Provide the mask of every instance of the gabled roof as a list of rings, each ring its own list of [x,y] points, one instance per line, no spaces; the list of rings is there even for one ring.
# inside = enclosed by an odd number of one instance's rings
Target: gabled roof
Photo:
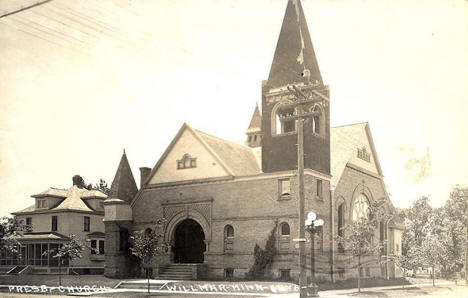
[[[257,132],[261,132],[261,122],[262,120],[258,105],[259,104],[257,104],[254,111],[250,124],[246,132],[247,134]]]
[[[250,147],[228,141],[208,134],[197,130],[195,130],[199,135],[208,145],[232,171],[233,176],[241,176],[257,174],[261,172],[260,168],[253,151]]]
[[[201,143],[228,174],[232,176],[241,176],[261,173],[260,165],[257,161],[256,154],[254,150],[248,146],[228,141],[194,129],[186,123],[184,123],[161,157],[153,168],[150,174],[144,183],[145,184],[149,183],[178,141],[182,137],[183,132],[187,130],[194,135],[197,140]]]
[[[332,177],[331,181],[332,187],[335,187],[338,183],[348,162],[356,155],[357,149],[365,145],[357,136],[364,134],[367,138],[374,161],[379,175],[382,176],[382,172],[375,148],[368,123],[364,122],[365,123],[360,123],[335,127],[331,127],[331,171]]]
[[[117,198],[124,201],[129,202],[133,199],[138,190],[136,184],[135,180],[132,173],[125,151],[124,151],[113,181],[111,187],[109,199],[113,198]]]
[[[295,83],[305,83],[318,81],[322,84],[322,79],[307,25],[302,6],[300,0],[289,0],[287,6],[281,30],[270,71],[268,81],[268,85],[272,88],[276,88]],[[310,75],[309,78],[302,75],[306,69]]]

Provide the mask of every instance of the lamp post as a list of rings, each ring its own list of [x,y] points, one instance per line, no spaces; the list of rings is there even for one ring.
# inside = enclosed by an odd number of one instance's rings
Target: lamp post
[[[305,230],[310,233],[311,253],[311,281],[308,287],[307,297],[318,297],[318,287],[315,282],[315,257],[314,238],[316,231],[317,233],[317,228],[323,226],[325,220],[321,219],[317,219],[317,215],[313,212],[309,212],[305,221]]]

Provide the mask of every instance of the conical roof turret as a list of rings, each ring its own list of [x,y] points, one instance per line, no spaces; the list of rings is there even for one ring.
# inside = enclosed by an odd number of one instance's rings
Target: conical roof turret
[[[109,199],[113,198],[117,198],[127,202],[131,202],[138,190],[137,186],[130,167],[126,154],[124,149],[118,168],[111,186],[110,194]]]
[[[261,132],[261,124],[262,120],[259,108],[257,104],[254,110],[254,112],[251,119],[250,124],[246,132],[248,134],[252,133]]]

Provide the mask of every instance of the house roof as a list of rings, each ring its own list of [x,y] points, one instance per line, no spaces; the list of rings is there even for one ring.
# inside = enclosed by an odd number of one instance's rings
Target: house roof
[[[92,190],[84,189],[74,185],[67,189],[63,189],[51,188],[31,197],[38,198],[54,197],[63,199],[56,207],[47,209],[36,209],[35,204],[28,207],[19,211],[12,213],[13,214],[29,213],[38,211],[42,212],[52,210],[58,211],[63,210],[71,210],[80,211],[95,212],[82,200],[87,199],[93,199],[91,198],[104,199],[108,197],[103,193],[98,190]]]
[[[77,187],[79,186],[74,185],[67,190],[66,198],[57,206],[55,208],[51,208],[51,210],[70,210],[89,211],[93,211],[86,205],[82,199],[83,196],[88,190]]]
[[[36,198],[45,197],[54,197],[65,198],[67,194],[68,189],[62,189],[50,187],[50,188],[38,194],[37,194],[30,196]]]
[[[66,240],[71,239],[59,233],[53,232],[28,232],[30,233],[25,233],[17,238],[20,240]]]
[[[281,30],[270,71],[268,81],[268,85],[272,88],[278,88],[289,84],[314,82],[317,81],[322,83],[322,79],[314,50],[309,32],[303,10],[300,0],[289,0],[287,6],[283,21]],[[302,75],[308,69],[309,77]]]

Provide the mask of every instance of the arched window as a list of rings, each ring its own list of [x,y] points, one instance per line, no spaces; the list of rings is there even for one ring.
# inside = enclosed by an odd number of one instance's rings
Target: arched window
[[[362,193],[354,200],[354,201],[352,209],[352,220],[355,221],[361,218],[368,217],[369,215],[369,201],[367,197],[367,196]]]
[[[323,111],[322,110],[318,105],[314,105],[316,106],[310,108],[309,111],[312,112],[312,111],[318,113],[311,119],[312,129],[312,130],[314,134],[323,135],[324,133],[325,124],[324,120],[325,120]]]
[[[344,203],[341,203],[338,207],[337,221],[338,223],[337,229],[337,233],[339,237],[343,237],[344,233]],[[338,242],[338,252],[343,253],[344,251],[344,247],[343,243]]]
[[[224,252],[230,252],[233,250],[234,236],[234,228],[230,225],[226,225],[224,229]]]
[[[276,108],[273,108],[272,113],[271,130],[273,135],[278,134],[282,134],[294,132],[296,131],[296,121],[289,117],[294,115],[294,108],[287,105],[290,102],[282,102],[277,104]]]
[[[281,236],[289,236],[290,234],[290,227],[288,223],[285,222],[281,224]]]
[[[280,224],[279,229],[279,235],[280,233],[279,240],[279,251],[282,252],[287,252],[289,251],[290,243],[290,227],[288,223],[286,222],[284,222]]]

